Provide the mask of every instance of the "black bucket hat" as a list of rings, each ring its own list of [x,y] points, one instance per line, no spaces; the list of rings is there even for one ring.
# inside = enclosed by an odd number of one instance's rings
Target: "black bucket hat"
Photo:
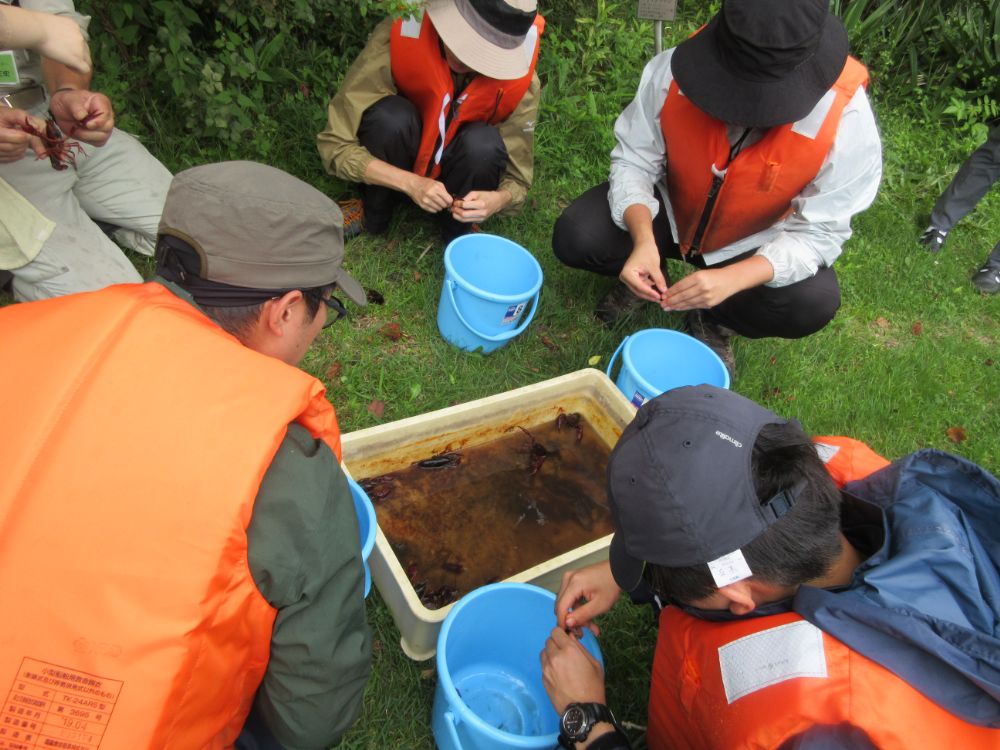
[[[806,116],[826,93],[842,72],[848,55],[847,34],[840,20],[829,11],[827,0],[724,0],[722,10],[697,34],[678,45],[671,58],[671,69],[681,91],[701,110],[723,122],[751,127],[767,127],[794,122]]]

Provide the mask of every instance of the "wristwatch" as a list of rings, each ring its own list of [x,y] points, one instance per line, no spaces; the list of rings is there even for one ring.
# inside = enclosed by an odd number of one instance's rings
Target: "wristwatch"
[[[606,722],[612,724],[618,730],[618,724],[610,710],[606,705],[599,703],[571,703],[565,709],[560,719],[560,729],[559,740],[561,747],[573,749],[576,742],[582,742],[587,739],[594,725],[600,722]]]

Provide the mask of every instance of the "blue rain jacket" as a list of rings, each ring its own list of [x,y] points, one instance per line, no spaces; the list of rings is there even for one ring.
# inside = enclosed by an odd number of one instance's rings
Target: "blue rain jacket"
[[[918,451],[865,478],[846,485],[845,494],[879,507],[884,517],[885,537],[882,547],[858,568],[849,587],[835,591],[802,586],[794,598],[793,609],[819,628],[896,674],[937,704],[972,724],[1000,728],[1000,481],[985,470],[957,456],[934,450]]]

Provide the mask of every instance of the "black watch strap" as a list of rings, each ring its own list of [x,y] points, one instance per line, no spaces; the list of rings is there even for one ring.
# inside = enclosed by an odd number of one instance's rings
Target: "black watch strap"
[[[606,705],[599,703],[578,703],[567,706],[567,711],[572,707],[582,710],[586,719],[582,732],[573,736],[567,736],[561,728],[558,740],[561,747],[574,750],[577,742],[583,742],[588,738],[592,729],[598,723],[609,723],[614,727],[615,732],[606,736],[610,738],[615,738],[615,744],[609,744],[605,741],[603,736],[596,741],[598,748],[606,746],[610,748],[624,747],[630,747],[627,739],[613,714]]]

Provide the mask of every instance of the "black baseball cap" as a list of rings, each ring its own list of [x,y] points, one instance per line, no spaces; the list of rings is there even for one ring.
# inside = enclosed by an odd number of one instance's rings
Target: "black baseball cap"
[[[711,562],[728,555],[755,539],[791,507],[795,497],[784,491],[762,505],[756,493],[751,464],[752,449],[760,431],[765,425],[794,423],[729,390],[707,385],[672,389],[644,404],[624,431],[610,457],[607,472],[609,502],[615,530],[610,549],[611,569],[618,586],[627,592],[638,589],[646,562],[665,567],[687,567]]]

